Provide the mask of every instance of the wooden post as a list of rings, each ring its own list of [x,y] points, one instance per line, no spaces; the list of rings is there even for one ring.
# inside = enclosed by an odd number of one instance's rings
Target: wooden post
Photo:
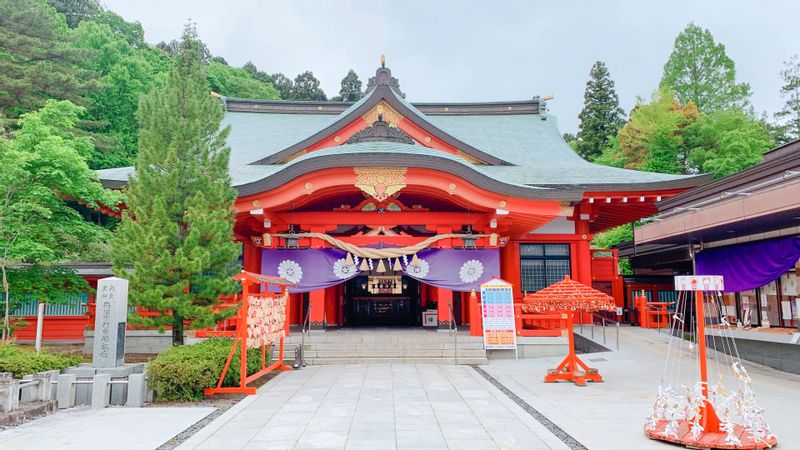
[[[720,426],[719,419],[715,412],[713,407],[709,401],[706,350],[706,343],[704,325],[704,308],[703,291],[698,290],[696,293],[696,307],[697,339],[701,388],[704,399],[704,403],[700,411],[700,422],[706,433],[715,433],[720,432]]]

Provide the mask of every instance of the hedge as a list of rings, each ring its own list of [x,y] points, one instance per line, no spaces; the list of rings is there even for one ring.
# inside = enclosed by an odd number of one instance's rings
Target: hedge
[[[82,357],[62,354],[43,352],[37,355],[33,349],[25,348],[9,343],[0,343],[0,372],[11,372],[14,378],[21,378],[25,375],[36,373],[49,370],[62,370],[68,367],[76,365],[84,361]]]
[[[155,402],[176,401],[189,401],[203,399],[203,390],[216,385],[234,340],[225,338],[211,338],[195,344],[172,347],[159,355],[148,364],[148,385],[154,392]],[[236,386],[239,382],[239,349],[237,348],[222,386]],[[260,349],[249,349],[247,363],[248,375],[260,370],[261,358]]]

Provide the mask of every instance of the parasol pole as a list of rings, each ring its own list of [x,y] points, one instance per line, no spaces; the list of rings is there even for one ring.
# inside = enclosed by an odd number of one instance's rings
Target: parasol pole
[[[700,422],[706,433],[715,433],[720,431],[720,424],[719,419],[713,407],[709,401],[706,350],[706,344],[704,324],[705,321],[703,291],[697,289],[695,303],[697,330],[697,342],[699,354],[699,364],[701,388],[704,400],[703,405],[700,410]]]

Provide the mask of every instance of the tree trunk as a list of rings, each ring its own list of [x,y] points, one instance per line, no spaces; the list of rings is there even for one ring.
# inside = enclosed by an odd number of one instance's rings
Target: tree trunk
[[[172,342],[173,346],[177,346],[184,345],[184,329],[183,318],[177,314],[173,310]]]
[[[2,331],[2,340],[6,340],[10,338],[10,323],[9,319],[10,311],[10,295],[9,286],[7,278],[6,266],[3,263],[2,268],[2,283],[4,294],[5,303],[4,308],[4,315]]]

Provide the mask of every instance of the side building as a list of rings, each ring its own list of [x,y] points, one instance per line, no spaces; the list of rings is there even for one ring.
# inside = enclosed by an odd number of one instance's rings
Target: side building
[[[636,275],[628,278],[635,286],[670,286],[664,276],[678,274],[717,274],[725,276],[726,291],[723,296],[719,316],[732,325],[743,357],[783,370],[800,373],[800,300],[798,296],[798,274],[800,270],[800,141],[794,141],[767,152],[761,163],[738,173],[684,192],[658,204],[659,214],[634,230],[634,243],[620,247],[620,257],[628,257]]]

